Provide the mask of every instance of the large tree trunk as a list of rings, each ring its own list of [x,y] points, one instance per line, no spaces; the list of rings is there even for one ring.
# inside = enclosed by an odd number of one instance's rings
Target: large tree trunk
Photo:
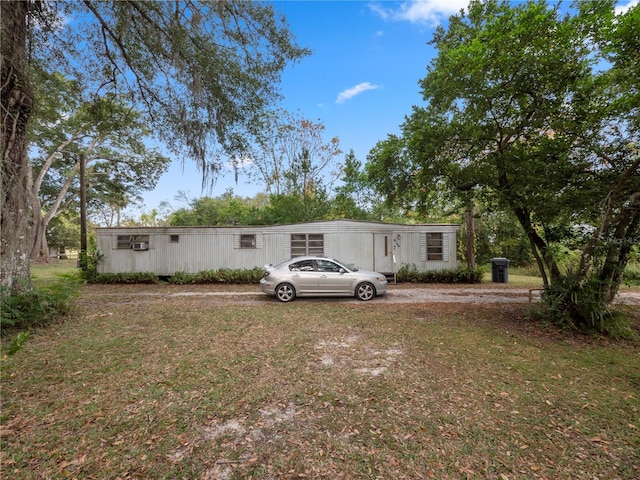
[[[34,215],[34,225],[32,235],[33,241],[33,245],[31,253],[31,259],[45,258],[49,258],[49,249],[46,237],[46,229],[49,223],[46,218],[41,217],[36,219]],[[38,211],[38,209],[34,208],[34,212]]]
[[[0,285],[7,288],[10,294],[31,289],[29,262],[31,243],[32,209],[30,200],[29,181],[30,166],[28,160],[27,125],[30,117],[33,98],[28,77],[26,55],[27,19],[31,2],[21,1],[0,1],[0,62],[1,132],[1,155],[0,228]]]
[[[600,284],[600,290],[604,301],[608,304],[612,302],[617,294],[618,290],[623,278],[624,271],[628,263],[631,251],[633,239],[637,239],[637,233],[640,227],[640,192],[636,192],[630,197],[628,206],[622,209],[614,220],[615,228],[609,237],[611,243],[599,276]]]
[[[34,217],[34,226],[32,233],[31,258],[36,259],[42,256],[48,257],[49,251],[46,235],[46,230],[50,222],[58,212],[63,201],[75,176],[75,172],[79,167],[79,161],[67,178],[65,183],[59,192],[55,201],[48,212],[43,215],[40,201],[38,196],[43,175],[46,174],[45,168],[48,169],[47,164],[40,173],[39,177],[36,181],[35,185],[31,187]]]

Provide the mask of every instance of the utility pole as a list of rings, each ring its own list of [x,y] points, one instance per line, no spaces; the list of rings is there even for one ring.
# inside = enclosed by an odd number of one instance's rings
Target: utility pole
[[[80,169],[79,173],[80,189],[80,216],[81,230],[80,249],[79,266],[84,272],[87,268],[87,213],[86,211],[87,207],[86,188],[85,165],[85,157],[84,153],[80,153]]]

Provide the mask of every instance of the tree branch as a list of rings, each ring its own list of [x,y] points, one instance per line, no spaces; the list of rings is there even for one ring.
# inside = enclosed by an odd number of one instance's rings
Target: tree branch
[[[605,200],[606,206],[602,215],[600,227],[596,230],[588,243],[585,247],[582,254],[579,269],[580,276],[585,276],[591,265],[591,260],[595,251],[601,240],[604,233],[608,230],[610,226],[615,220],[611,218],[614,207],[614,201],[618,199],[625,184],[635,175],[640,167],[640,153],[637,158],[621,177],[614,189],[609,192]]]
[[[110,55],[109,42],[107,36],[115,42],[125,63],[136,79],[136,84],[142,100],[146,105],[150,116],[152,111],[151,102],[146,95],[151,95],[156,100],[152,90],[146,87],[144,82],[138,73],[138,69],[134,67],[133,63],[127,52],[127,50],[119,37],[114,32],[89,0],[84,0],[84,4],[99,22],[103,35],[105,50],[110,63],[114,66],[114,72],[120,71],[117,61]]]
[[[52,164],[55,159],[55,154],[58,153],[62,154],[63,150],[71,143],[80,138],[82,138],[79,134],[84,130],[85,126],[83,125],[73,134],[64,142],[56,148],[55,152],[48,157],[42,167],[36,180],[32,186],[31,189],[33,195],[37,196],[40,190],[42,183]]]

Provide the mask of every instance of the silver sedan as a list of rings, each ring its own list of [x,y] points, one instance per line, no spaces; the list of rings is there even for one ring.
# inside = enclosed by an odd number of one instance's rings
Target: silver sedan
[[[264,293],[275,296],[279,301],[286,302],[294,300],[296,296],[354,296],[359,299],[365,301],[386,293],[388,284],[385,276],[376,272],[359,270],[358,268],[337,260],[321,257],[305,256],[291,259],[274,266],[273,264],[265,265],[265,273],[260,282],[261,288]]]

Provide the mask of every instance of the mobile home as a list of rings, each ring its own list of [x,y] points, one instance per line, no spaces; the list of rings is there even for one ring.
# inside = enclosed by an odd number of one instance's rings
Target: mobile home
[[[404,265],[414,266],[418,271],[453,269],[457,267],[456,242],[459,224],[431,224],[409,225],[346,220],[332,220],[287,225],[215,227],[113,227],[97,229],[98,273],[120,273],[151,272],[161,276],[170,276],[179,272],[194,273],[222,268],[239,269],[250,269],[302,255],[318,255],[332,257],[368,270],[372,270],[387,274],[393,274]]]

